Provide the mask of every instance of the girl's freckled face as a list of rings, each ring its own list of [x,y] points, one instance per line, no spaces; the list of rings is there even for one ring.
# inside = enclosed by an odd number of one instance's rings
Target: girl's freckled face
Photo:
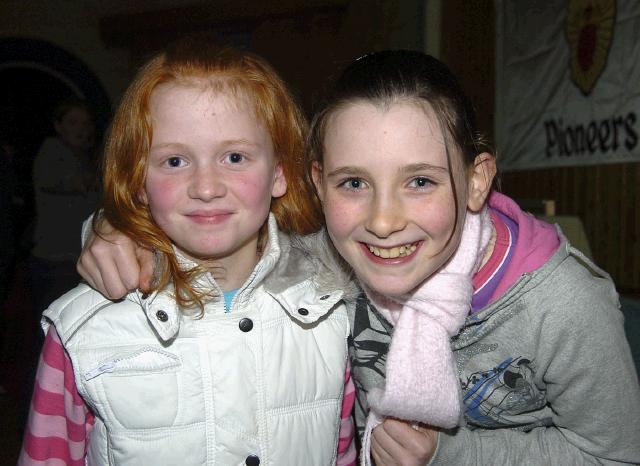
[[[465,171],[456,154],[451,155],[461,213],[456,224],[454,200],[443,136],[432,110],[411,102],[401,102],[383,108],[366,102],[356,102],[336,112],[328,122],[324,143],[323,168],[315,171],[314,177],[323,205],[328,231],[337,249],[352,267],[361,281],[378,292],[392,296],[399,296],[412,290],[441,267],[452,254],[459,241],[466,206],[467,188]]]
[[[286,190],[286,182],[276,158],[269,133],[256,117],[251,107],[244,99],[231,97],[196,86],[182,86],[170,83],[158,86],[152,93],[150,106],[153,134],[147,166],[145,189],[142,195],[156,223],[184,253],[198,261],[212,261],[228,270],[230,274],[235,270],[252,268],[256,260],[258,233],[269,213],[272,196],[282,196]]]

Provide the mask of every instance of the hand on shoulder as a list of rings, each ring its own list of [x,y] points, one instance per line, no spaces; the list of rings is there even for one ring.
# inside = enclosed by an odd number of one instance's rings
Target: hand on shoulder
[[[110,299],[119,299],[123,297],[129,292],[137,288],[148,289],[153,272],[154,260],[153,252],[140,246],[127,236],[111,226],[105,219],[98,223],[98,235],[93,232],[85,244],[77,264],[78,273],[94,288]]]

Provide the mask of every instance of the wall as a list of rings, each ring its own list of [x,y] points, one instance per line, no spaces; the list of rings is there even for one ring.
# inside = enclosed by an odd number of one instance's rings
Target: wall
[[[221,41],[244,45],[267,58],[296,92],[308,113],[328,78],[353,59],[367,52],[387,48],[407,48],[420,49],[422,45],[422,30],[423,2],[416,0],[407,1],[393,0],[293,0],[274,2],[220,0],[204,4],[182,5],[155,11],[127,12],[104,16],[101,21],[101,29],[107,45],[129,51],[134,63],[140,63],[171,40],[193,31],[206,31],[218,34]]]
[[[44,0],[3,0],[0,4],[0,37],[25,37],[46,40],[76,56],[100,79],[115,106],[138,66],[154,52],[181,35],[198,30],[222,30],[222,36],[236,35],[232,39],[247,37],[251,48],[270,59],[299,93],[307,108],[328,77],[351,59],[370,51],[385,48],[422,48],[422,30],[423,2],[418,0],[281,0],[277,1],[249,0],[241,2],[233,0],[220,0],[209,2],[174,0],[123,2],[116,0],[66,0],[55,2]]]
[[[578,215],[583,222],[595,262],[612,276],[619,290],[631,294],[640,294],[640,199],[640,163],[616,164],[587,167],[569,167],[508,173],[503,176],[503,190],[514,197],[525,198],[556,199],[557,215]]]
[[[98,76],[113,102],[117,101],[129,81],[128,55],[121,50],[107,48],[100,37],[98,13],[90,2],[73,1],[69,0],[56,2],[45,0],[31,0],[27,2],[18,0],[3,0],[0,4],[0,36],[36,38],[48,41],[74,55],[85,63],[94,74]]]

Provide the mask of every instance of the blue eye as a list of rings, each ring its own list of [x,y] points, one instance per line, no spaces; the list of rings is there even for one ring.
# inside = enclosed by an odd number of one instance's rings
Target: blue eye
[[[233,152],[235,153],[228,154],[227,159],[230,163],[235,164],[242,163],[240,162],[244,161],[245,157],[243,154],[237,153]]]
[[[419,188],[423,188],[430,187],[428,186],[435,184],[429,178],[423,177],[417,177],[413,179],[412,179],[410,183],[411,187]]]
[[[358,178],[350,178],[346,180],[345,180],[340,183],[340,186],[346,189],[351,190],[359,190],[364,188],[365,184],[363,180]]]
[[[176,168],[181,166],[183,161],[180,157],[174,157],[176,156],[168,158],[166,162],[169,167]]]

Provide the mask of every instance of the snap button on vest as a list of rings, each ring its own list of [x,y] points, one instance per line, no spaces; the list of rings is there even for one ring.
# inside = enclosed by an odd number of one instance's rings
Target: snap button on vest
[[[305,308],[299,308],[298,311],[299,314],[303,316],[305,316],[309,314],[309,311]]]
[[[168,319],[168,315],[165,311],[161,310],[159,310],[156,312],[156,316],[158,320],[162,322],[166,322]]]
[[[254,455],[250,455],[246,458],[245,463],[245,465],[248,466],[257,466],[260,464],[260,460],[258,456]]]
[[[239,326],[240,330],[244,332],[248,332],[252,330],[253,326],[253,323],[251,319],[248,318],[244,318],[239,321]],[[258,463],[254,463],[259,465],[259,460],[258,459]]]

